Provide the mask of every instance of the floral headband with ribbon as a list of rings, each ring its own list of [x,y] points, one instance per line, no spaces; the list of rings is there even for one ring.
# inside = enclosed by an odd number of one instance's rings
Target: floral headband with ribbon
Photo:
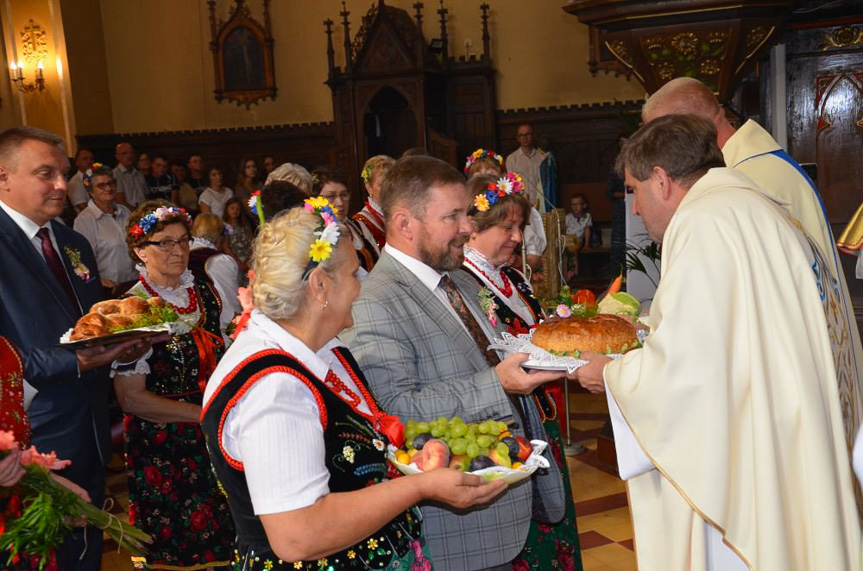
[[[150,232],[158,222],[183,222],[189,229],[192,224],[192,219],[185,209],[178,207],[173,207],[160,206],[155,210],[142,217],[134,226],[130,228],[129,233],[137,238]]]
[[[102,163],[94,162],[91,167],[82,173],[83,184],[89,188],[91,184],[91,180],[94,172],[104,166]]]
[[[370,164],[365,166],[361,172],[361,178],[365,184],[369,184],[372,178],[373,166]]]
[[[468,176],[469,169],[478,161],[485,158],[490,158],[497,162],[502,168],[504,165],[504,161],[503,157],[492,150],[490,150],[479,148],[466,158],[466,163],[464,169],[464,174]]]
[[[489,183],[486,191],[482,194],[476,195],[474,199],[474,209],[480,212],[484,212],[488,210],[501,199],[508,195],[515,195],[524,193],[525,187],[521,176],[514,172],[509,172],[495,182]]]
[[[305,210],[320,216],[321,220],[314,233],[316,239],[311,245],[309,251],[310,262],[306,267],[305,275],[319,263],[331,257],[333,248],[338,242],[340,233],[337,218],[338,210],[330,204],[327,199],[320,197],[313,197],[305,200],[304,205]]]

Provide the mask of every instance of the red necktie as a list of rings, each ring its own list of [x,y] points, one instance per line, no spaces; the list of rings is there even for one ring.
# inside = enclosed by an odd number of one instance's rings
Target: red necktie
[[[66,273],[65,268],[59,256],[52,243],[49,230],[41,227],[37,234],[41,241],[41,248],[46,262],[49,268],[69,298],[75,313],[80,315],[80,307],[75,293],[71,283]]]

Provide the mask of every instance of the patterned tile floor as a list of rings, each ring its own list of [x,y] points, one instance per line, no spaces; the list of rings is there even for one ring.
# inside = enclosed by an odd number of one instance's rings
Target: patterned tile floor
[[[570,394],[572,439],[581,442],[588,448],[588,452],[580,456],[567,458],[568,466],[572,484],[581,544],[584,571],[631,571],[636,569],[631,522],[624,483],[618,478],[598,468],[596,464],[596,436],[607,418],[606,397],[582,393]],[[128,521],[128,500],[124,472],[108,472],[108,496],[114,499],[113,512],[120,518]],[[122,551],[118,553],[116,544],[106,541],[102,567],[103,571],[127,571],[132,568],[128,553]]]

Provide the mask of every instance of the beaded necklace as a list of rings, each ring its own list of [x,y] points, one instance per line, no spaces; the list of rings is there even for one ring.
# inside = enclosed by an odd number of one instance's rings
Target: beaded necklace
[[[482,269],[471,257],[476,257],[481,263],[486,262],[482,265],[490,265],[479,252],[470,247],[465,247],[465,262],[473,268],[487,280],[492,285],[502,293],[504,297],[509,298],[512,294],[512,284],[504,272],[502,267],[497,270],[503,285],[498,285],[493,278]]]
[[[183,315],[187,315],[192,313],[198,309],[198,300],[194,285],[185,288],[189,299],[188,305],[184,307],[180,307],[166,300],[164,301],[178,313]],[[153,297],[161,297],[157,291],[149,284],[144,276],[140,274],[139,279],[146,291]]]

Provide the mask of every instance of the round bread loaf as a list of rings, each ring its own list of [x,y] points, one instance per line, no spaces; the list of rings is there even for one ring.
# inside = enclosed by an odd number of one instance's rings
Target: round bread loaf
[[[557,355],[578,356],[580,352],[621,353],[640,345],[634,326],[623,318],[613,315],[601,314],[590,318],[569,317],[565,318],[551,317],[536,327],[531,340],[533,344]]]

